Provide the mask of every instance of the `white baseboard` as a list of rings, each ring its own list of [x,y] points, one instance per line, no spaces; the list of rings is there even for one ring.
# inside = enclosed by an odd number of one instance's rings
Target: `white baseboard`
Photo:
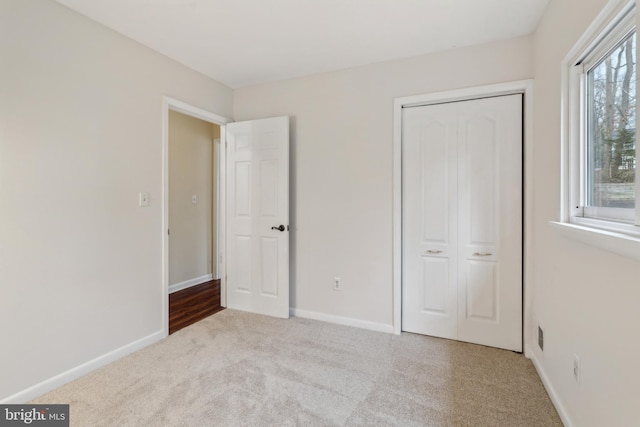
[[[561,403],[555,390],[551,384],[548,378],[541,365],[535,356],[534,352],[531,352],[529,357],[533,364],[543,384],[565,427],[573,427],[573,423],[571,422],[569,417],[564,407]]]
[[[393,325],[390,325],[362,320],[338,316],[293,308],[290,308],[290,316],[299,317],[308,319],[322,321],[347,326],[355,327],[368,330],[393,334],[394,332]]]
[[[194,286],[207,282],[213,279],[212,273],[207,275],[203,276],[185,281],[169,286],[168,291],[169,294]]]
[[[44,394],[91,372],[116,360],[128,355],[152,344],[166,337],[166,331],[159,331],[96,358],[64,372],[39,383],[15,394],[0,400],[0,404],[23,404]]]
[[[528,344],[526,340],[525,341],[525,342],[523,350],[523,355],[527,358],[531,359],[531,358],[533,355],[533,351],[531,350],[531,346]]]

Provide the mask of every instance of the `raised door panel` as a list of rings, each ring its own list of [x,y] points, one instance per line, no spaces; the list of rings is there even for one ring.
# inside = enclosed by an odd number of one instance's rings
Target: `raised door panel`
[[[232,261],[236,267],[231,270],[234,272],[233,281],[233,287],[232,291],[237,293],[250,294],[252,293],[252,282],[251,269],[244,267],[252,264],[251,246],[252,248],[251,236],[241,235],[236,234],[234,238],[235,248],[235,255]]]
[[[235,165],[234,187],[235,195],[235,203],[234,216],[237,218],[248,218],[251,214],[251,163],[247,161],[238,161]]]
[[[253,160],[251,141],[251,128],[246,126],[239,126],[233,133],[228,134],[228,142],[230,149],[227,156],[227,181],[229,198],[227,204],[229,230],[227,241],[227,251],[235,255],[228,260],[226,287],[228,307],[230,301],[234,301],[235,306],[249,305],[253,294],[253,283],[252,270],[245,267],[252,264],[253,260],[252,210]]]
[[[422,305],[421,312],[439,315],[446,315],[449,310],[449,297],[448,293],[449,279],[449,259],[427,256],[422,256],[422,267],[421,276],[422,282],[420,285],[422,293]]]
[[[260,291],[263,297],[269,297],[278,298],[278,272],[279,256],[278,239],[275,237],[262,237],[260,249],[261,275]]]
[[[450,182],[448,174],[449,165],[447,161],[451,148],[448,134],[451,130],[444,121],[438,120],[429,121],[427,120],[421,129],[419,137],[420,143],[420,172],[421,178],[420,183],[422,222],[422,243],[449,244],[449,203],[451,195],[450,188]]]
[[[468,260],[466,263],[466,276],[464,292],[466,293],[465,317],[470,319],[493,322],[497,322],[498,288],[499,284],[497,278],[497,262],[487,261]]]
[[[461,204],[461,208],[466,211],[462,214],[469,217],[467,224],[469,243],[473,245],[487,245],[492,246],[497,243],[496,224],[499,220],[499,213],[496,207],[499,200],[497,196],[498,189],[497,140],[497,127],[496,118],[489,115],[481,117],[473,117],[468,120],[464,124],[460,142],[462,152],[466,152],[465,165],[461,170],[464,175],[464,181],[468,186],[468,191],[460,194],[466,198]]]
[[[260,178],[259,183],[261,187],[260,198],[260,214],[262,217],[277,218],[278,210],[278,164],[277,159],[270,159],[268,160],[262,160],[260,167]]]

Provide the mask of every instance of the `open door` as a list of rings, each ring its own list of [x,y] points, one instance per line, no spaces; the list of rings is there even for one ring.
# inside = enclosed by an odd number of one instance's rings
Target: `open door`
[[[227,307],[281,318],[289,318],[289,117],[280,117],[226,124],[226,217],[227,221],[226,246],[226,299]]]

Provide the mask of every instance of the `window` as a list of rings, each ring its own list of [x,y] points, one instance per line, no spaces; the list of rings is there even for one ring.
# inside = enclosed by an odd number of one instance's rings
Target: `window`
[[[637,156],[636,114],[637,50],[635,19],[635,4],[627,2],[592,39],[569,63],[569,174],[568,221],[575,224],[636,234],[640,234],[640,190],[636,184]]]

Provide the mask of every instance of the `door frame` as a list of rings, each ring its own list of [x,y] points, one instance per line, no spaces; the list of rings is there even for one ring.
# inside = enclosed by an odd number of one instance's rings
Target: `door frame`
[[[531,318],[533,273],[532,269],[533,227],[532,221],[533,193],[533,80],[520,80],[497,84],[394,98],[393,129],[393,276],[392,280],[393,296],[393,329],[395,334],[400,334],[402,329],[402,185],[402,111],[404,107],[428,105],[470,100],[488,97],[515,94],[524,94],[523,123],[523,246],[523,349],[525,356],[529,357],[533,323]]]
[[[163,96],[162,105],[162,225],[161,233],[162,237],[162,300],[161,309],[162,329],[164,336],[168,336],[169,282],[169,240],[168,236],[169,218],[169,111],[174,111],[220,126],[220,145],[219,156],[215,165],[220,171],[218,185],[217,228],[222,235],[216,237],[221,243],[216,261],[221,282],[220,288],[221,298],[221,306],[226,307],[226,288],[225,273],[226,269],[224,240],[225,226],[225,199],[226,195],[225,176],[226,152],[224,148],[226,144],[226,124],[233,122],[232,120],[181,101],[167,96]],[[215,142],[212,141],[212,150],[215,150]]]

